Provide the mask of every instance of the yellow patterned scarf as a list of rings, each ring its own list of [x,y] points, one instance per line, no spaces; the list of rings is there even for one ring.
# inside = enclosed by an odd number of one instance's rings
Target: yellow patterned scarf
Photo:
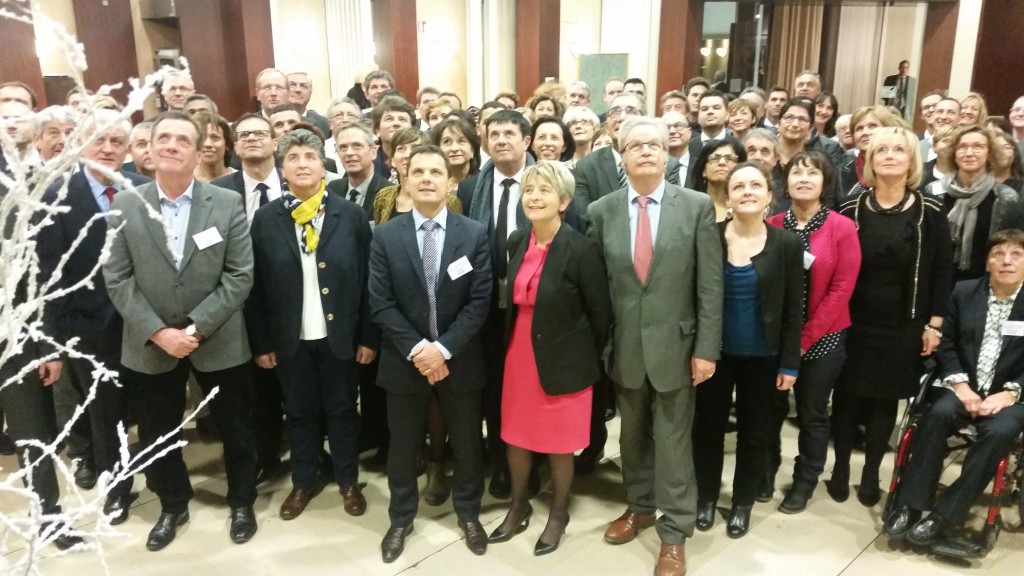
[[[318,247],[318,236],[313,221],[318,214],[322,212],[326,203],[327,194],[325,188],[327,180],[322,180],[318,192],[305,201],[300,201],[289,194],[285,201],[286,207],[290,209],[292,218],[296,224],[302,227],[302,247],[306,254],[312,254]]]

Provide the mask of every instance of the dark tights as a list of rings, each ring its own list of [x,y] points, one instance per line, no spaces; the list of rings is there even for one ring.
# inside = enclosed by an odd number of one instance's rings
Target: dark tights
[[[559,540],[569,520],[568,509],[568,497],[574,474],[574,454],[548,454],[552,484],[552,498],[548,520],[540,540],[546,543],[554,543]],[[509,512],[502,524],[503,529],[513,530],[521,521],[529,505],[527,495],[528,481],[533,463],[533,454],[524,448],[507,445],[507,456],[511,477],[511,496],[512,500]]]
[[[444,459],[447,439],[447,430],[438,399],[435,391],[430,397],[427,414],[427,433],[429,437],[429,444],[428,461],[434,463],[443,463]]]
[[[870,488],[878,485],[880,466],[887,449],[889,439],[895,426],[899,400],[871,398],[850,394],[846,394],[836,389],[833,395],[833,412],[832,416],[835,458],[835,465],[833,471],[833,479],[848,484],[850,473],[850,459],[855,439],[857,426],[862,420],[865,425],[865,462],[861,479],[861,486]]]

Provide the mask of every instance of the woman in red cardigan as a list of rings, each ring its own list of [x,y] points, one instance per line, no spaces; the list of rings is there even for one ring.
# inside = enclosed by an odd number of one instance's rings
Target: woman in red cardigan
[[[845,361],[845,329],[851,325],[849,306],[861,263],[861,253],[856,228],[852,221],[822,205],[822,190],[833,190],[836,176],[830,161],[819,151],[804,151],[795,155],[785,169],[787,193],[792,202],[791,208],[768,219],[771,225],[795,232],[801,238],[804,249],[804,324],[801,336],[800,376],[794,387],[800,422],[798,441],[799,453],[795,462],[792,487],[779,507],[781,512],[793,514],[803,511],[816,486],[827,459],[830,425],[828,411],[829,398]]]

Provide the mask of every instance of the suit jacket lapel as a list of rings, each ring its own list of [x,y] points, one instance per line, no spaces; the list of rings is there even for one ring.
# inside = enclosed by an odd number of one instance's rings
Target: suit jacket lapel
[[[402,240],[410,259],[413,269],[417,271],[415,275],[425,296],[427,294],[426,287],[426,280],[423,273],[422,259],[419,252],[414,221],[411,214],[405,214],[401,216],[403,229],[402,234]]]
[[[186,235],[184,253],[179,271],[184,271],[197,248],[193,236],[205,230],[213,205],[213,195],[207,187],[196,181],[193,187],[192,204],[190,211]]]
[[[289,211],[285,206],[283,202],[279,202],[276,208],[278,213],[275,219],[285,244],[289,246],[290,250],[296,259],[296,261],[300,261],[299,243],[294,221]]]
[[[325,246],[328,239],[340,224],[340,206],[338,202],[340,199],[328,195],[326,210],[320,233],[318,245]]]
[[[462,232],[462,223],[458,218],[454,218],[452,213],[449,213],[447,221],[444,244],[442,248],[438,281],[436,287],[439,293],[442,286],[449,282],[450,278],[447,272],[448,266],[452,263],[455,252],[461,244],[463,235]]]
[[[167,224],[161,219],[154,219],[153,213],[158,218],[162,215],[156,183],[151,183],[138,190],[145,204],[139,208],[139,217],[141,222],[146,222],[144,226],[155,242],[159,250],[167,259],[171,266],[175,266],[175,259],[170,250],[169,244],[170,240],[167,235],[166,230]]]
[[[616,200],[613,205],[608,234],[608,238],[604,243],[609,246],[621,246],[625,253],[625,257],[630,263],[630,277],[632,282],[640,285],[639,279],[636,274],[632,265],[632,241],[628,207],[627,203],[628,193],[616,195]]]
[[[607,150],[608,161],[599,163],[607,183],[607,190],[612,191],[618,190],[622,188],[619,181],[618,170],[619,166],[616,164],[614,154],[609,146]]]

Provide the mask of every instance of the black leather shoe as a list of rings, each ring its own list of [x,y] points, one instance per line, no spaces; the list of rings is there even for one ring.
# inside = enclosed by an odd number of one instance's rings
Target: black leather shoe
[[[733,506],[731,510],[727,525],[727,534],[730,538],[737,539],[742,537],[748,532],[750,524],[750,517],[752,506]]]
[[[413,531],[413,525],[411,524],[405,527],[393,526],[389,528],[381,543],[382,558],[385,563],[391,563],[401,555],[404,549],[404,544],[406,539]]]
[[[826,481],[826,485],[827,491],[830,496],[835,502],[842,503],[848,500],[850,491],[849,480],[845,478],[833,476],[832,480]]]
[[[494,463],[494,471],[488,489],[489,493],[494,497],[500,499],[508,499],[511,494],[511,485],[509,471],[507,466],[503,461]],[[503,460],[505,456],[503,453],[499,456]]]
[[[875,506],[881,499],[881,492],[877,483],[863,484],[858,488],[857,499],[862,505],[869,508]]]
[[[157,522],[149,534],[146,545],[147,549],[151,551],[157,551],[163,549],[174,540],[178,528],[189,521],[189,514],[187,510],[179,513],[162,512]]]
[[[604,457],[604,451],[600,449],[588,447],[581,452],[581,454],[574,459],[574,471],[576,476],[586,476],[592,474],[595,470],[597,465]]]
[[[603,416],[606,423],[614,419],[616,415],[616,409],[614,406],[605,409]]]
[[[282,464],[280,460],[276,460],[278,461],[261,463],[257,468],[256,475],[256,485],[258,486],[275,476],[280,471]]]
[[[130,495],[122,496],[108,496],[104,504],[103,511],[108,518],[111,525],[119,525],[126,521],[129,517],[131,504],[134,498]]]
[[[696,520],[696,528],[700,531],[709,531],[713,526],[715,521],[717,501],[709,501],[707,502],[698,502]]]
[[[11,455],[15,454],[16,450],[15,444],[9,436],[5,432],[0,432],[0,455]]]
[[[97,481],[97,477],[95,465],[91,460],[82,459],[77,461],[74,477],[75,484],[82,489],[88,490],[93,488]]]
[[[913,509],[905,505],[896,508],[887,518],[883,529],[888,537],[899,537],[905,535],[909,529],[921,519],[921,512]]]
[[[488,539],[488,543],[501,543],[510,540],[513,536],[521,533],[527,529],[529,525],[533,511],[532,505],[527,504],[526,512],[518,520],[514,527],[505,528],[505,521],[494,530]],[[510,510],[506,520],[507,521],[512,512]]]
[[[466,546],[476,555],[484,555],[487,549],[488,537],[481,523],[477,520],[471,520],[465,521],[459,520],[459,526],[463,532],[466,538]]]
[[[756,501],[761,502],[769,502],[774,498],[775,482],[775,473],[768,471],[766,471],[758,483],[757,491],[755,497]]]
[[[233,507],[230,512],[230,536],[233,542],[237,544],[242,544],[249,541],[253,537],[257,530],[257,522],[252,506],[244,506],[242,507]]]
[[[816,486],[799,483],[794,483],[793,487],[787,492],[781,504],[779,505],[778,510],[787,514],[796,514],[805,510],[809,500]]]
[[[933,544],[945,527],[946,521],[939,514],[932,512],[929,516],[916,522],[906,533],[906,539],[915,545],[926,546]]]
[[[84,543],[83,539],[76,535],[68,533],[66,524],[59,522],[44,522],[40,529],[40,534],[43,538],[47,538],[52,534],[57,534],[52,541],[55,547],[62,551],[68,550],[75,546]]]

